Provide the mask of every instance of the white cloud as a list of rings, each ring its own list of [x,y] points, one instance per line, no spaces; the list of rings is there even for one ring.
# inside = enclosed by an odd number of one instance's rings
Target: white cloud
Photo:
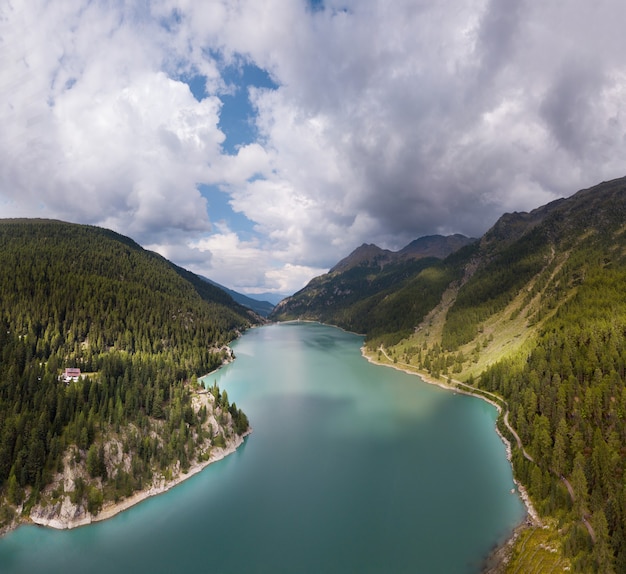
[[[11,170],[3,183],[1,192],[28,213],[33,199],[44,205],[50,216],[101,224],[145,240],[168,229],[191,231],[210,229],[205,202],[197,189],[197,183],[211,181],[211,162],[219,160],[224,136],[218,128],[220,102],[215,96],[197,103],[186,84],[170,78],[162,71],[155,69],[154,57],[148,53],[158,48],[123,19],[125,14],[103,12],[99,3],[90,3],[83,9],[50,19],[48,30],[37,30],[42,35],[23,47],[14,36],[11,44],[16,68],[24,70],[25,79],[14,86],[9,103],[2,110],[2,124],[8,127],[0,137],[0,154]],[[23,9],[24,25],[30,25],[32,14]],[[56,15],[49,4],[39,8],[46,14]],[[49,49],[49,38],[58,49]],[[151,26],[158,37],[159,26]]]
[[[299,288],[308,274],[327,269],[365,240],[396,249],[421,235],[438,232],[480,235],[505,210],[531,209],[554,198],[624,174],[626,69],[625,5],[618,1],[547,3],[486,0],[427,2],[368,0],[326,0],[324,10],[308,11],[304,0],[214,0],[157,0],[135,4],[78,1],[55,3],[34,0],[0,7],[0,204],[0,215],[40,215],[104,225],[115,229],[224,284],[246,290]],[[219,122],[224,95],[233,90],[222,73],[224,66],[251,63],[266,70],[279,88],[249,90],[259,140],[241,146],[235,155],[225,154]],[[197,186],[216,186],[229,196],[230,206],[253,222],[253,233],[222,227]],[[208,97],[198,103],[182,78],[204,75]]]
[[[259,292],[259,286],[263,286],[263,291],[285,294],[293,293],[303,287],[310,278],[326,271],[326,269],[300,265],[294,265],[286,261],[279,260],[291,255],[287,252],[282,254],[264,248],[255,240],[243,241],[225,225],[217,224],[217,232],[188,244],[188,251],[184,258],[187,263],[186,267],[200,274],[209,274],[211,279],[246,293]],[[165,249],[161,251],[164,256],[170,257],[173,253]],[[204,253],[206,258],[202,260]]]
[[[304,287],[309,282],[312,277],[318,276],[327,271],[327,268],[317,268],[308,266],[296,265],[287,263],[281,267],[268,270],[265,276],[266,282],[271,292],[283,294],[292,294]]]
[[[620,150],[626,133],[626,122],[614,105],[626,84],[616,73],[624,64],[625,39],[614,23],[618,3],[608,2],[593,8],[578,3],[565,9],[520,2],[512,13],[507,2],[492,2],[419,4],[398,1],[390,11],[384,3],[368,2],[343,3],[349,10],[318,12],[303,25],[294,24],[297,34],[280,36],[271,47],[265,42],[245,46],[258,62],[265,62],[282,84],[278,91],[257,93],[258,123],[275,157],[276,175],[305,211],[284,201],[280,233],[293,240],[291,226],[301,231],[303,249],[311,258],[312,246],[306,238],[343,235],[356,246],[360,239],[383,240],[396,233],[396,244],[422,234],[444,230],[480,234],[506,209],[529,209],[599,180],[623,175]],[[280,196],[257,184],[240,206],[249,215],[256,198]],[[368,235],[354,225],[357,214],[373,223]],[[321,241],[316,251],[330,261],[330,243]],[[277,215],[275,210],[257,217],[275,227]],[[597,34],[600,48],[594,49]]]

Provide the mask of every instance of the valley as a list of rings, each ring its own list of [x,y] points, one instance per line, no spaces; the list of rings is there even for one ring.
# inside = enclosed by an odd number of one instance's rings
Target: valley
[[[479,392],[489,391],[508,403],[510,423],[521,439],[522,448],[513,440],[512,461],[517,479],[526,487],[540,515],[554,528],[554,538],[562,541],[557,550],[571,563],[574,571],[620,572],[626,568],[626,501],[623,483],[625,472],[623,445],[626,441],[626,300],[623,289],[626,272],[626,179],[618,179],[590,188],[527,213],[505,214],[482,238],[389,284],[376,288],[379,276],[385,276],[385,265],[376,273],[362,261],[316,280],[274,309],[278,317],[329,318],[316,310],[324,297],[317,285],[345,285],[348,276],[368,272],[368,284],[352,294],[350,303],[334,310],[330,321],[345,328],[362,327],[369,356],[444,382],[460,381]],[[364,311],[368,318],[353,319],[353,310]]]

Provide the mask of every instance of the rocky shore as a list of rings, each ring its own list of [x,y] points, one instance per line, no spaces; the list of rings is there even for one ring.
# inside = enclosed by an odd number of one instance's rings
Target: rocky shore
[[[185,473],[178,469],[178,474],[168,481],[163,475],[156,476],[149,487],[134,493],[130,496],[119,501],[105,503],[102,509],[96,514],[89,513],[84,504],[76,504],[72,503],[69,495],[65,495],[61,500],[51,505],[35,505],[32,509],[28,518],[23,522],[59,529],[71,529],[108,519],[146,499],[163,493],[203,470],[210,464],[220,460],[232,453],[244,442],[245,438],[251,431],[241,436],[235,435],[228,440],[225,448],[213,448],[209,460],[194,463]]]
[[[101,478],[91,478],[87,472],[85,463],[86,453],[71,446],[64,455],[63,468],[38,496],[37,502],[27,511],[22,504],[11,511],[13,516],[0,530],[0,536],[24,524],[34,524],[57,529],[71,529],[108,519],[148,498],[165,492],[190,477],[200,472],[210,464],[220,460],[232,453],[244,442],[246,436],[251,433],[251,429],[240,435],[235,432],[232,416],[215,405],[212,393],[201,389],[192,395],[192,408],[197,412],[204,408],[209,413],[202,427],[206,432],[204,441],[197,445],[197,455],[186,468],[182,468],[179,461],[162,472],[154,470],[151,479],[144,483],[144,487],[118,500],[104,500],[90,509],[87,496],[76,496],[77,485],[81,483],[93,491],[100,492],[101,498],[105,486]],[[114,434],[106,437],[104,446],[107,471],[110,477],[120,468],[129,474],[132,464],[132,455],[124,451],[123,436]],[[212,438],[219,434],[224,440],[219,446],[213,444]],[[126,430],[138,433],[138,428]]]

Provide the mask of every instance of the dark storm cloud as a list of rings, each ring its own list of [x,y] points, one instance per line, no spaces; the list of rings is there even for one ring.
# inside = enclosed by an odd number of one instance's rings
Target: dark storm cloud
[[[568,63],[555,78],[553,84],[548,87],[545,97],[540,108],[541,114],[550,132],[561,147],[574,156],[580,158],[589,152],[596,131],[595,122],[601,120],[595,109],[595,101],[598,93],[602,91],[605,80],[602,71],[592,66]]]

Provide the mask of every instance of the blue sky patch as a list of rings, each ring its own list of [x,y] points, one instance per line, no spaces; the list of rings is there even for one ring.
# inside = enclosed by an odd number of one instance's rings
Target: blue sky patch
[[[190,78],[183,78],[183,80],[189,87],[192,94],[197,101],[202,101],[208,95],[206,91],[206,80],[205,76],[200,75],[196,75]]]
[[[239,64],[222,68],[222,77],[230,93],[216,94],[222,102],[218,127],[227,136],[221,147],[229,154],[236,154],[239,147],[254,142],[258,135],[255,120],[256,111],[249,100],[249,87],[277,89],[277,85],[266,71],[252,64]],[[217,186],[199,185],[199,191],[207,199],[209,219],[214,223],[224,221],[231,230],[237,233],[242,240],[247,240],[255,235],[254,227],[255,223],[242,214],[234,211],[229,203],[230,199],[229,195]],[[209,95],[206,90],[206,78],[202,75],[196,75],[181,78],[189,87],[196,100],[200,101]]]
[[[249,87],[277,89],[278,85],[274,82],[266,71],[252,64],[244,64],[239,66],[230,66],[223,71],[223,76],[225,83],[233,88],[233,93],[219,96],[223,103],[220,115],[219,127],[227,137],[222,146],[227,153],[234,154],[239,146],[251,143],[257,139],[257,131],[254,119],[256,111],[250,103],[248,91]]]
[[[224,67],[222,71],[222,76],[229,93],[217,94],[222,102],[222,107],[220,113],[220,120],[218,126],[227,138],[222,145],[225,152],[229,154],[236,154],[238,147],[254,142],[257,137],[257,131],[254,119],[256,112],[249,99],[249,87],[277,89],[278,85],[274,82],[266,71],[252,64],[247,63]],[[181,78],[189,87],[195,99],[199,102],[208,96],[206,89],[206,78],[202,75],[195,75]]]
[[[308,0],[308,4],[310,9],[314,12],[321,11],[324,9],[324,0]]]
[[[206,199],[208,204],[208,212],[210,221],[214,224],[218,222],[222,221],[243,240],[248,240],[255,234],[254,227],[255,223],[248,219],[244,214],[234,211],[229,203],[230,199],[229,195],[221,190],[216,186],[200,185],[199,190]]]

